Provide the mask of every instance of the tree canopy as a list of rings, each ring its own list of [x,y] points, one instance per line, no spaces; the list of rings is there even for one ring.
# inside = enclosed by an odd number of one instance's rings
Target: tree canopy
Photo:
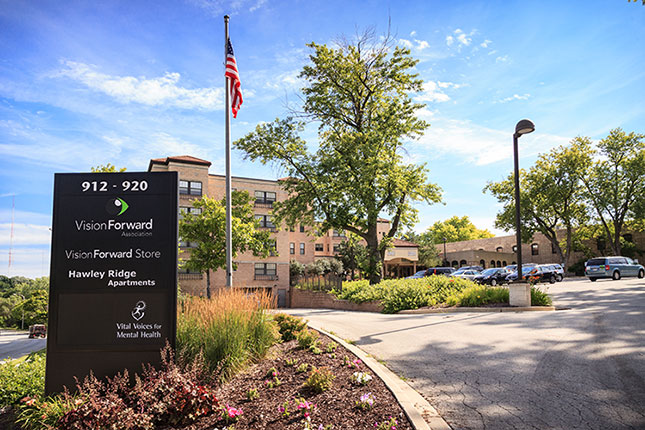
[[[454,216],[444,221],[438,221],[428,228],[424,234],[430,240],[435,244],[440,244],[444,241],[449,242],[465,241],[470,240],[495,237],[492,233],[485,229],[478,229],[471,221],[468,216],[459,217]]]
[[[254,131],[233,144],[246,153],[246,158],[276,165],[288,176],[280,182],[290,197],[274,205],[273,213],[277,223],[285,223],[290,226],[300,223],[316,226],[319,230],[342,229],[354,233],[366,241],[370,259],[369,276],[372,283],[380,281],[385,248],[377,235],[377,219],[382,216],[391,217],[391,227],[385,237],[391,239],[401,227],[414,225],[418,212],[411,203],[417,201],[440,202],[440,187],[427,182],[427,167],[404,162],[404,142],[420,137],[429,125],[417,117],[416,113],[423,105],[412,102],[410,94],[421,90],[422,82],[413,71],[418,61],[412,58],[409,50],[392,46],[390,38],[380,43],[370,34],[360,37],[354,44],[343,43],[335,47],[311,43],[310,64],[304,67],[300,75],[304,82],[302,111],[293,116],[258,125]],[[307,123],[318,124],[317,149],[311,150],[299,134]]]
[[[118,168],[113,165],[109,163],[105,164],[107,165],[99,165],[95,167],[91,167],[91,172],[94,173],[111,173],[124,172],[126,171],[126,167]]]
[[[210,298],[211,291],[210,284],[210,270],[226,269],[226,261],[225,245],[226,239],[226,199],[218,200],[204,196],[200,199],[193,201],[193,207],[199,209],[199,213],[183,213],[179,223],[179,237],[184,241],[195,243],[195,247],[190,248],[190,254],[185,263],[186,268],[201,272],[206,272],[207,278],[207,297]],[[250,251],[256,256],[267,257],[271,251],[275,249],[275,241],[271,238],[269,230],[260,230],[259,223],[255,218],[253,208],[252,199],[247,192],[233,191],[231,196],[232,252],[233,259],[240,253]]]

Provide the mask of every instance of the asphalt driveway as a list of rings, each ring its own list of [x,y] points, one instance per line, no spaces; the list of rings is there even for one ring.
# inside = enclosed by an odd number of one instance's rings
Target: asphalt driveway
[[[31,352],[46,348],[46,339],[29,339],[27,331],[4,330],[0,330],[0,363],[10,358],[18,358]]]
[[[454,429],[645,429],[645,280],[632,278],[619,281],[600,281],[593,283],[586,280],[565,281],[549,287],[555,305],[572,309],[552,312],[427,314],[423,315],[392,315],[324,310],[292,309],[290,313],[308,318],[314,325],[356,342],[360,348],[382,360],[430,401]]]

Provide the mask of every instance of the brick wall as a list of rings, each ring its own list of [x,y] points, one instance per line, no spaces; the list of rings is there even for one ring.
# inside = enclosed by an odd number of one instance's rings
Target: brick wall
[[[291,296],[290,301],[290,308],[315,308],[334,309],[352,311],[377,312],[382,312],[383,306],[378,302],[355,303],[344,300],[339,300],[330,294],[319,292],[303,290],[293,287],[290,291]]]

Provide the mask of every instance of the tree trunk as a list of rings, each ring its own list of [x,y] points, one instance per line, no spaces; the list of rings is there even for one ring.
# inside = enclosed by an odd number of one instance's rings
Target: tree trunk
[[[210,269],[207,269],[206,271],[207,285],[206,289],[207,297],[209,300],[211,297],[210,278]]]
[[[379,283],[382,279],[382,264],[381,266],[382,259],[378,247],[378,239],[376,225],[368,229],[368,236],[366,240],[367,244],[369,260],[369,281],[370,285]]]

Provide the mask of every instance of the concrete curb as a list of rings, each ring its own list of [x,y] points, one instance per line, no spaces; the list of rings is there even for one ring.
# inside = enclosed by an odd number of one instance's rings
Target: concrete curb
[[[353,353],[382,380],[395,397],[413,426],[417,430],[451,430],[451,428],[428,401],[390,370],[359,348],[346,342],[338,337],[308,323],[309,327],[314,329],[329,337]]]
[[[488,313],[511,312],[551,311],[556,311],[556,306],[532,306],[530,307],[494,307],[490,308],[486,307],[465,307],[443,308],[434,309],[428,308],[422,308],[411,310],[405,310],[397,312],[397,314],[433,314],[456,313]]]

